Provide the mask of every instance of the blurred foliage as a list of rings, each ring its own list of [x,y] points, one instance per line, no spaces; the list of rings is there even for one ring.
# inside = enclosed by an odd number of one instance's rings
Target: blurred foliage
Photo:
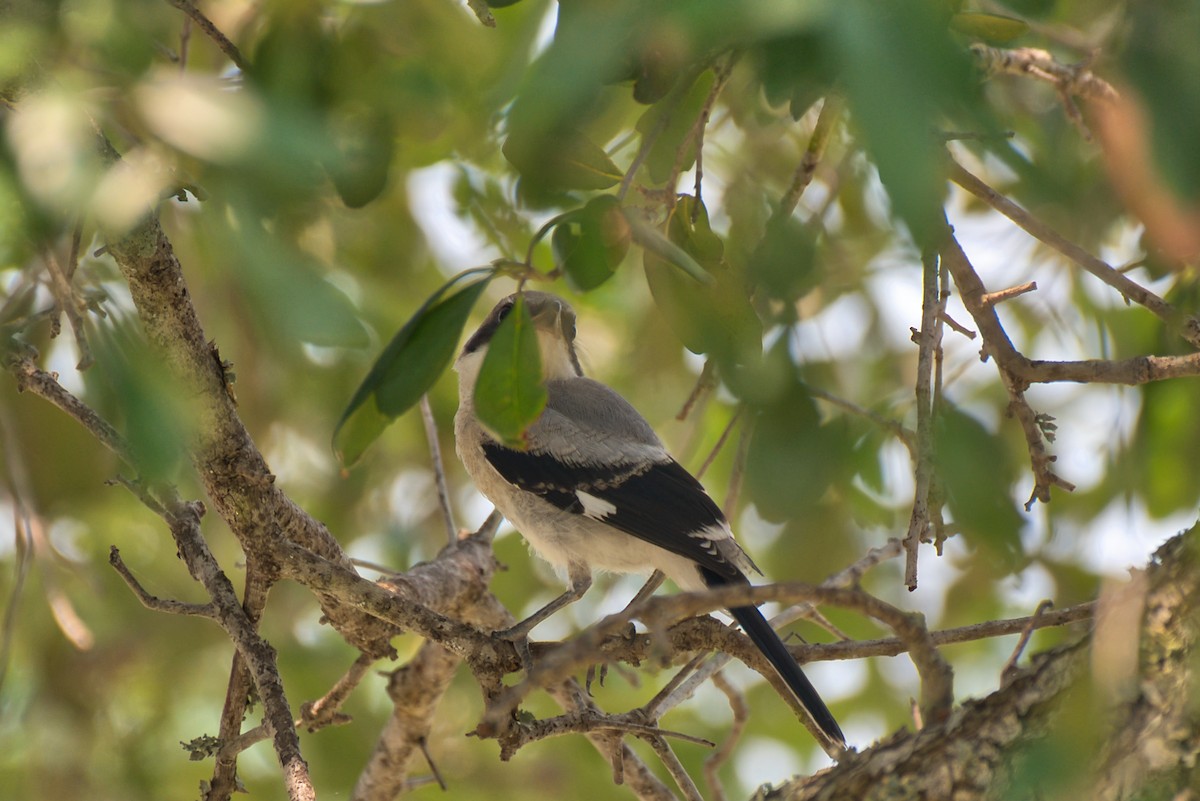
[[[356,3],[327,0],[210,0],[200,5],[251,65],[239,72],[204,33],[163,0],[15,0],[0,23],[0,85],[12,104],[0,111],[0,352],[29,349],[127,436],[152,474],[175,479],[186,497],[201,497],[182,449],[198,417],[146,349],[127,290],[102,243],[157,203],[207,334],[230,362],[240,412],[284,489],[331,529],[353,555],[402,569],[434,554],[444,539],[421,422],[409,409],[427,390],[448,456],[457,391],[447,367],[465,329],[531,269],[577,306],[586,369],[630,398],[693,471],[725,439],[704,480],[719,501],[741,485],[730,518],[767,577],[818,581],[907,527],[913,479],[907,451],[881,425],[822,398],[825,392],[912,428],[916,352],[908,327],[920,325],[920,250],[945,210],[991,290],[1037,279],[1040,289],[999,309],[1015,345],[1033,358],[1117,358],[1183,352],[1171,330],[946,184],[940,131],[972,134],[950,148],[961,161],[1068,237],[1117,264],[1148,260],[1128,274],[1192,313],[1199,303],[1194,272],[1158,263],[1111,188],[1096,146],[1082,137],[1051,87],[1021,78],[981,80],[967,54],[973,40],[1049,48],[1066,64],[1100,53],[1096,68],[1145,103],[1162,180],[1184,202],[1198,197],[1197,13],[1191,4],[1017,0],[1003,14],[966,3],[803,0],[584,0],[493,2],[495,29],[452,0]],[[161,522],[115,486],[116,460],[59,413],[0,376],[0,595],[16,620],[0,702],[0,785],[11,798],[138,799],[194,798],[211,765],[190,762],[178,743],[216,732],[231,648],[213,625],[144,611],[105,563],[113,543],[153,594],[199,601]],[[1199,501],[1200,385],[1187,379],[1139,388],[1032,387],[1029,401],[1057,422],[1057,471],[1080,488],[1028,513],[1029,457],[992,364],[979,364],[978,344],[947,330],[936,458],[956,536],[940,558],[923,551],[920,591],[909,596],[894,564],[869,574],[866,587],[944,627],[1029,612],[1042,596],[1064,605],[1091,598],[1100,582],[1193,518]],[[606,767],[580,738],[556,738],[500,764],[494,744],[464,737],[479,716],[479,694],[464,670],[440,710],[430,750],[450,782],[448,797],[617,797]],[[321,696],[354,659],[300,587],[275,589],[264,621],[293,704]],[[914,679],[900,657],[812,672],[853,741],[862,745],[908,721]],[[354,724],[302,737],[321,792],[347,795],[388,710],[382,681],[372,676],[348,703]],[[769,776],[743,749],[721,773],[733,797],[820,761],[814,746],[768,688],[735,669],[755,712],[747,734],[797,755]],[[496,590],[511,609],[529,611],[561,589],[514,535],[504,535]],[[775,214],[807,147],[821,98],[835,89],[847,109],[795,213]],[[948,647],[963,693],[994,689],[1011,640]],[[58,330],[47,260],[70,273],[97,364],[82,374],[66,320]],[[667,727],[720,741],[730,721],[723,697],[708,690],[666,720]],[[633,587],[604,585],[546,625],[547,637],[584,625],[627,600]],[[641,669],[638,687],[616,670],[596,695],[606,709],[642,704],[668,675]],[[275,759],[265,742],[243,756],[240,774],[254,798],[282,798]],[[488,513],[452,457],[446,466],[460,525],[474,528]],[[238,583],[240,551],[212,514],[204,522],[215,553]],[[714,362],[719,386],[676,421],[705,358]],[[18,596],[17,522],[31,522],[35,555]],[[1031,778],[1076,755],[1065,750],[1029,754]],[[827,614],[852,636],[876,637],[878,629],[837,609]],[[680,756],[695,776],[707,751],[683,745]],[[98,128],[123,156],[112,165],[95,145]],[[948,313],[969,328],[969,314],[952,298]],[[805,622],[796,631],[816,641],[830,636]],[[490,278],[450,279],[483,264]],[[1039,632],[1034,647],[1066,635]]]

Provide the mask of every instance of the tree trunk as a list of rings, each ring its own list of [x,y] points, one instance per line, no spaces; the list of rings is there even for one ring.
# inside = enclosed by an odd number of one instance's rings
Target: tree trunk
[[[1079,641],[1035,656],[1029,665],[987,698],[962,704],[946,722],[917,732],[903,731],[821,773],[758,792],[757,798],[796,801],[815,799],[899,800],[904,799],[987,799],[1064,798],[1116,800],[1133,798],[1190,799],[1200,797],[1200,729],[1195,688],[1196,635],[1200,624],[1200,564],[1195,552],[1200,534],[1200,525],[1171,539],[1158,550],[1148,568],[1119,589],[1104,593],[1095,629]]]

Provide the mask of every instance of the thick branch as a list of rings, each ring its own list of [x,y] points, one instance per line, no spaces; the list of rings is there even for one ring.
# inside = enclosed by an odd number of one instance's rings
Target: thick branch
[[[198,504],[187,504],[172,498],[165,505],[165,517],[180,553],[191,575],[206,588],[215,609],[215,618],[239,651],[255,684],[264,709],[265,723],[271,731],[274,748],[283,770],[285,784],[291,801],[307,801],[315,798],[306,763],[301,756],[298,737],[278,670],[275,650],[257,634],[255,623],[245,613],[233,587],[218,565],[201,533],[199,523],[202,507]]]
[[[901,731],[861,753],[852,753],[828,771],[791,782],[770,793],[770,799],[793,801],[851,798],[866,801],[935,798],[962,801],[981,801],[1003,775],[1008,753],[1042,729],[1058,698],[1072,683],[1086,662],[1086,640],[1034,658],[1034,665],[1003,689],[981,700],[967,702],[941,724],[925,726],[920,732]]]
[[[792,603],[800,601],[833,605],[855,610],[888,626],[907,642],[915,664],[922,679],[922,705],[933,719],[941,719],[952,700],[952,675],[948,666],[937,652],[919,614],[908,614],[862,591],[823,587],[792,582],[761,586],[728,587],[702,592],[653,597],[636,606],[607,617],[569,642],[547,649],[521,683],[503,690],[490,704],[478,731],[482,736],[493,736],[502,731],[519,703],[537,688],[553,684],[594,663],[604,643],[610,636],[623,631],[633,619],[640,619],[651,629],[662,628],[671,621],[732,606],[757,605],[769,601]],[[742,650],[736,656],[777,686],[777,675],[754,649]],[[706,643],[680,647],[681,651],[731,650],[727,643],[715,648],[711,637]],[[726,628],[735,638],[744,636]],[[718,622],[710,620],[711,624],[725,630]],[[790,694],[781,689],[781,696],[789,698]]]
[[[851,798],[867,801],[911,801],[932,798],[978,801],[1003,797],[1015,756],[1038,752],[1037,739],[1045,735],[1061,736],[1069,743],[1077,775],[1083,777],[1090,766],[1080,763],[1081,710],[1077,704],[1065,704],[1068,690],[1080,683],[1089,662],[1103,664],[1104,655],[1091,653],[1091,637],[1080,641],[1034,657],[1031,666],[989,697],[964,704],[944,724],[928,726],[919,732],[900,732],[861,754],[852,754],[828,771],[789,783],[761,797],[794,801]],[[1122,640],[1121,647],[1138,653],[1138,671],[1124,690],[1124,700],[1109,711],[1096,706],[1115,697],[1089,680],[1076,698],[1097,721],[1105,721],[1107,736],[1101,753],[1092,753],[1099,765],[1098,778],[1091,786],[1074,784],[1072,796],[1115,801],[1136,798],[1183,798],[1200,778],[1194,699],[1196,646],[1200,639],[1200,563],[1196,556],[1196,539],[1200,529],[1194,528],[1160,547],[1145,575],[1146,590],[1140,624],[1129,633],[1140,641]],[[1044,756],[1063,755],[1062,746],[1049,746]],[[1026,786],[1019,795],[1037,794],[1040,788]]]
[[[110,241],[108,247],[126,279],[148,337],[164,359],[165,368],[197,404],[196,441],[191,444],[192,459],[209,497],[244,549],[269,575],[275,571],[275,545],[283,540],[293,541],[310,551],[350,569],[349,561],[331,533],[274,485],[274,478],[236,411],[235,402],[227,388],[225,368],[214,347],[207,341],[189,294],[179,262],[156,216],[151,215],[133,230]],[[349,642],[375,657],[391,655],[390,629],[347,608],[324,601],[324,613]]]

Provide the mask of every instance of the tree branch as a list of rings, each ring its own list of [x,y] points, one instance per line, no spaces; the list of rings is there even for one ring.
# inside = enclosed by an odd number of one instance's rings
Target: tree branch
[[[17,380],[18,391],[29,391],[49,402],[79,423],[103,445],[130,467],[134,466],[127,444],[122,436],[105,420],[89,406],[65,389],[58,381],[56,376],[37,367],[31,359],[14,351],[4,354],[3,365]]]
[[[1065,65],[1060,63],[1046,50],[1034,48],[1001,49],[988,46],[981,43],[973,43],[969,48],[987,75],[1004,74],[1033,77],[1051,84],[1063,94],[1108,102],[1113,102],[1119,98],[1119,94],[1111,84],[1095,75],[1086,65]]]
[[[162,599],[147,592],[129,569],[120,556],[118,548],[110,545],[109,562],[134,593],[143,606],[150,610],[171,614],[205,617],[211,619],[216,619],[216,609],[212,603],[204,604],[187,603],[169,599]]]
[[[201,12],[191,0],[166,0],[170,5],[184,12],[218,47],[243,73],[249,69],[250,65],[233,42],[210,20]]]
[[[1169,324],[1180,327],[1180,335],[1191,345],[1200,349],[1200,319],[1191,315],[1184,315],[1159,296],[1136,283],[1123,273],[1064,237],[1032,214],[992,188],[951,159],[950,164],[950,179],[1007,217],[1032,236],[1046,244],[1122,294],[1126,299],[1138,303]]]
[[[910,592],[917,588],[917,569],[919,544],[927,538],[931,523],[931,503],[934,478],[934,412],[933,365],[936,354],[940,351],[942,331],[939,311],[943,305],[938,288],[938,258],[937,253],[927,249],[922,255],[923,281],[921,329],[913,332],[913,339],[918,345],[918,360],[915,392],[917,415],[916,448],[913,454],[915,485],[912,509],[904,545],[906,556],[904,583]]]
[[[1015,348],[1000,322],[993,305],[984,301],[988,293],[953,233],[947,226],[941,251],[943,263],[952,275],[965,305],[975,321],[984,343],[982,358],[989,356],[995,359],[1003,383],[1010,397],[1009,411],[1019,420],[1024,434],[1034,476],[1034,487],[1026,507],[1027,511],[1035,499],[1044,503],[1049,502],[1051,487],[1058,486],[1070,491],[1075,487],[1057,475],[1051,467],[1056,457],[1048,453],[1038,416],[1025,399],[1026,382],[1019,376],[1020,367],[1026,360]]]
[[[190,446],[193,462],[209,498],[247,553],[271,576],[277,568],[276,543],[287,540],[352,570],[349,560],[329,531],[274,485],[274,477],[241,420],[227,386],[226,367],[206,337],[190,298],[180,265],[157,217],[152,214],[129,232],[109,238],[108,251],[115,258],[127,282],[148,337],[163,358],[166,369],[198,406],[195,441]],[[390,629],[353,609],[322,600],[322,607],[328,619],[350,643],[375,657],[391,655]],[[114,160],[120,158],[105,140],[106,153]]]

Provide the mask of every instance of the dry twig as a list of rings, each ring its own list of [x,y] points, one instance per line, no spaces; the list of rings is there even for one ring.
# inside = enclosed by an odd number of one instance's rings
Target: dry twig
[[[1191,345],[1200,349],[1200,319],[1191,315],[1184,315],[1162,298],[1138,284],[1123,273],[1069,240],[1036,217],[988,185],[951,159],[950,166],[950,179],[1007,217],[1032,236],[1049,246],[1119,292],[1128,301],[1138,303],[1167,323],[1181,328],[1180,335]]]
[[[915,394],[917,414],[916,449],[914,456],[915,489],[912,510],[904,544],[906,555],[904,582],[910,592],[917,588],[917,563],[920,543],[927,538],[931,523],[931,502],[934,477],[934,417],[936,413],[933,380],[934,362],[941,350],[942,329],[940,320],[944,305],[938,289],[938,258],[936,253],[927,250],[923,255],[923,297],[921,329],[913,332],[913,338],[919,348]]]
[[[166,0],[169,4],[185,13],[218,47],[240,70],[245,71],[251,66],[234,43],[209,19],[199,9],[191,0]]]
[[[457,541],[458,531],[453,519],[453,515],[440,445],[437,426],[427,394],[422,394],[420,401],[420,408],[426,437],[435,474],[435,480],[439,503],[447,533],[449,545]]]
[[[805,190],[810,183],[825,153],[844,108],[844,103],[838,95],[831,93],[826,95],[807,147],[800,163],[797,167],[787,190],[781,198],[773,216],[777,219],[784,219],[791,216]]]

